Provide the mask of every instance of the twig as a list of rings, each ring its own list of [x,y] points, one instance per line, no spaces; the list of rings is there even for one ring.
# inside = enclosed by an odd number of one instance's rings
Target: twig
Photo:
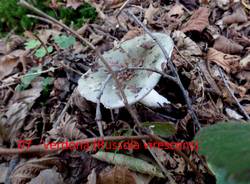
[[[74,95],[75,95],[76,89],[76,87],[73,92],[69,98],[69,99],[66,104],[64,108],[58,117],[56,121],[53,125],[53,128],[55,128],[59,127],[61,121],[63,117],[68,109],[70,105],[70,101],[71,102]]]
[[[120,8],[116,14],[115,16],[117,20],[118,18],[118,17],[124,8],[129,4],[131,0],[126,0],[126,2],[124,2],[124,3]]]
[[[24,0],[20,0],[19,4],[24,7],[33,11],[39,15],[44,17],[49,20],[55,23],[63,28],[75,36],[84,44],[85,44],[95,51],[97,55],[100,59],[101,61],[107,69],[108,71],[112,76],[112,77],[116,84],[116,86],[118,90],[121,94],[122,99],[125,106],[131,115],[138,127],[141,127],[141,123],[140,122],[128,103],[126,96],[117,78],[115,73],[112,69],[111,67],[101,54],[100,51],[97,50],[94,45],[80,35],[75,31],[70,28],[66,25],[62,23],[55,19],[56,18],[51,17],[40,10],[31,5]]]
[[[181,81],[178,73],[177,70],[172,62],[168,56],[168,54],[166,50],[159,40],[155,37],[145,25],[132,13],[129,10],[125,12],[136,21],[144,30],[158,45],[162,51],[165,57],[168,62],[167,62],[171,70],[171,71],[176,79],[177,82],[184,97],[185,101],[187,105],[188,111],[189,111],[194,122],[194,130],[195,132],[199,130],[201,127],[198,119],[192,107],[192,104],[190,99],[189,96],[188,92],[184,87]]]
[[[58,151],[59,148],[60,149],[62,149],[66,147],[62,144],[58,144],[58,148],[58,149],[52,149],[48,149],[43,145],[45,144],[40,144],[38,145],[34,145],[30,147],[29,148],[29,149],[8,148],[0,148],[0,155],[3,156],[3,155],[8,156],[15,154],[24,155],[22,154],[41,153],[50,153]],[[101,141],[107,142],[110,141],[117,141],[136,140],[148,140],[152,139],[148,136],[146,135],[143,135],[139,136],[110,136],[95,138],[90,138],[72,141],[71,142],[71,143],[85,144],[97,143]]]
[[[150,147],[145,140],[142,140],[143,144],[146,145],[150,153],[153,157],[157,163],[164,174],[169,180],[171,184],[176,184],[176,183],[173,178],[170,172],[168,172],[161,162],[155,154],[151,149]],[[135,127],[134,130],[134,132],[138,135],[140,135],[140,133],[136,131]]]
[[[27,17],[32,18],[45,22],[49,24],[53,25],[55,24],[51,21],[45,18],[39,16],[28,14]]]
[[[250,117],[249,116],[243,107],[235,96],[233,92],[230,88],[228,84],[227,79],[225,79],[225,77],[224,73],[220,67],[216,67],[219,69],[220,75],[221,76],[224,83],[227,89],[231,96],[234,100],[241,111],[247,119],[248,120],[250,120]]]
[[[118,71],[121,72],[125,70],[144,70],[154,72],[162,75],[163,77],[168,79],[173,82],[178,84],[178,83],[175,78],[169,75],[165,74],[165,73],[160,71],[160,70],[152,68],[140,67],[126,67],[128,68],[123,68],[120,70]]]
[[[102,125],[102,116],[100,106],[100,100],[104,90],[107,84],[111,77],[110,73],[105,80],[106,81],[103,81],[100,91],[100,92],[97,97],[97,104],[96,111],[96,115],[95,119],[97,123],[100,136],[103,137],[104,137]]]

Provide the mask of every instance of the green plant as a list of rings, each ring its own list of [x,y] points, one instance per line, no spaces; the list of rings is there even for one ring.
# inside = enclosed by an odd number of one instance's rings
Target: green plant
[[[39,21],[26,17],[27,14],[32,12],[18,5],[18,0],[0,0],[0,36],[2,36],[6,33],[14,29],[16,33],[21,33],[25,30],[30,29]],[[49,7],[50,0],[41,0],[43,1],[35,0],[26,0],[30,3],[47,14],[57,19],[63,20],[65,24],[73,24],[75,28],[81,27],[84,23],[87,18],[91,21],[94,21],[97,15],[95,8],[86,3],[82,5],[75,10],[71,8],[60,7],[59,9],[53,9]]]
[[[204,155],[205,155],[210,166],[210,167],[214,172],[216,176],[218,184],[245,184],[249,183],[250,179],[250,144],[250,123],[232,122],[221,122],[203,129],[196,135],[196,139],[199,144],[199,152]]]

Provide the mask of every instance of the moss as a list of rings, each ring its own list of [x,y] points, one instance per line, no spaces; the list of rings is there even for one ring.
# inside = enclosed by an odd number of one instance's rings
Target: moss
[[[22,7],[17,4],[18,0],[0,0],[0,36],[5,34],[9,32],[14,29],[16,33],[21,33],[25,30],[31,30],[38,21],[25,16],[29,13],[33,13],[28,10]],[[28,2],[33,4],[36,7],[40,9],[49,15],[57,19],[62,19],[65,24],[69,25],[73,24],[74,27],[77,28],[81,27],[88,18],[91,22],[95,20],[97,15],[95,8],[86,3],[82,5],[75,10],[71,8],[62,7],[57,10],[53,9],[49,7],[50,0],[45,0],[41,1],[37,0],[27,0]]]

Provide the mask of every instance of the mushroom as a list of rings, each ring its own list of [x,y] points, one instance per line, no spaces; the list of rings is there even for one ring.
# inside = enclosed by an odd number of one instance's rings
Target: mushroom
[[[154,72],[143,70],[137,70],[129,69],[129,67],[141,67],[155,69],[162,71],[162,69],[167,61],[160,47],[153,41],[151,37],[145,34],[123,42],[116,48],[114,48],[102,55],[112,68],[113,72],[117,72],[117,78],[121,84],[128,101],[128,104],[133,104],[139,101],[143,104],[150,107],[161,107],[165,104],[171,103],[164,97],[157,93],[154,89],[160,79],[161,75]],[[109,74],[105,67],[98,58],[95,68],[90,69],[79,79],[77,88],[81,96],[92,102],[97,103],[98,96],[105,80]],[[125,106],[118,90],[116,86],[115,81],[111,78],[106,84],[101,97],[100,101],[106,108],[111,109],[120,108]],[[162,44],[168,53],[170,59],[174,45],[172,40],[168,35],[161,33],[152,33]],[[128,71],[123,69],[128,68]]]

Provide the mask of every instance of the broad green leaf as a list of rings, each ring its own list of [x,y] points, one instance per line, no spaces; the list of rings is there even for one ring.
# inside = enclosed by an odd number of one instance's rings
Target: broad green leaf
[[[39,58],[40,58],[44,57],[47,53],[45,48],[44,47],[40,47],[42,48],[37,49],[35,53],[35,56]],[[48,53],[51,53],[53,51],[53,47],[51,46],[50,45],[47,49]]]
[[[39,40],[31,39],[33,40],[29,40],[29,41],[25,43],[25,49],[33,49],[41,45],[40,41]]]
[[[75,44],[76,41],[74,37],[72,36],[67,36],[65,35],[59,36],[60,35],[54,37],[54,39],[55,43],[62,49],[66,49]]]
[[[143,127],[149,128],[153,133],[154,134],[162,136],[170,136],[175,134],[176,132],[175,126],[174,125],[167,122],[144,122],[143,125]]]
[[[199,152],[207,157],[208,162],[215,168],[215,171],[218,170],[222,173],[226,173],[225,177],[229,184],[229,179],[234,180],[237,184],[240,183],[244,184],[249,183],[250,179],[250,123],[232,122],[221,122],[203,129],[196,135],[195,140],[197,140],[199,144]],[[216,173],[217,176],[221,176],[221,174]]]
[[[52,83],[53,85],[54,80],[55,79],[51,77],[47,77],[43,80],[42,84],[43,88],[43,92],[45,95],[49,94],[49,87]]]
[[[141,173],[151,175],[151,176],[164,177],[160,170],[155,166],[143,160],[129,156],[122,154],[116,154],[109,152],[98,151],[96,154],[92,155],[95,158],[115,165],[119,165],[127,167],[132,170]]]
[[[28,73],[21,78],[21,82],[16,88],[17,91],[21,91],[26,89],[36,77],[40,76],[42,71],[41,68],[32,68]]]

